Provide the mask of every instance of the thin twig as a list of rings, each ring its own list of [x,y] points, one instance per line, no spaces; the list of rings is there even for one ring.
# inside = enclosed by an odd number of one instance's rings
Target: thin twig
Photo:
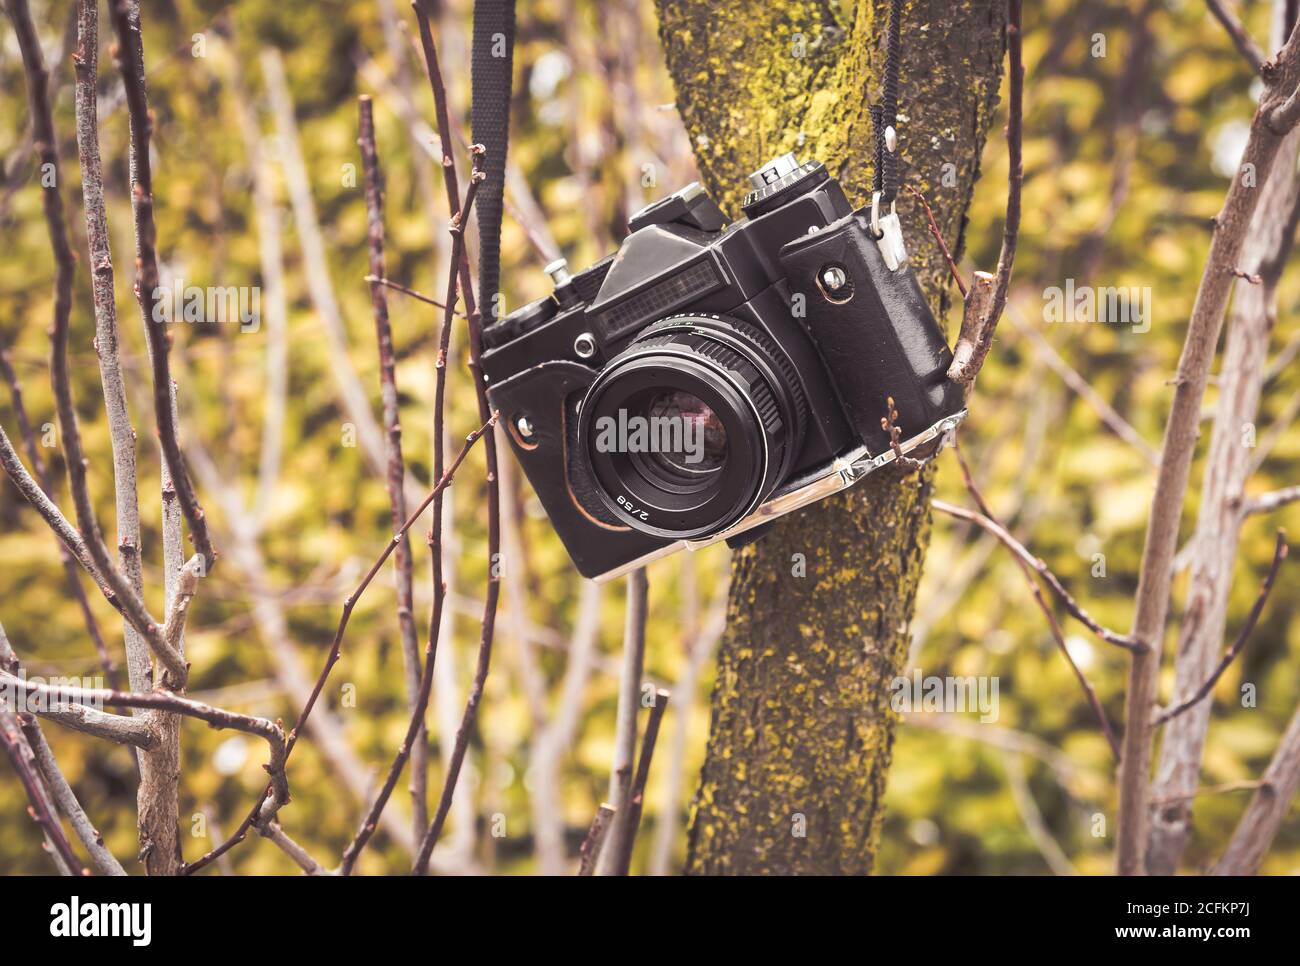
[[[249,518],[250,539],[260,532],[269,514],[282,467],[289,384],[289,347],[288,316],[283,245],[283,211],[277,202],[268,163],[269,147],[262,131],[254,100],[244,79],[242,58],[234,54],[226,59],[228,80],[233,94],[252,188],[251,204],[256,230],[264,307],[261,320],[267,330],[266,383],[256,494],[250,511],[239,516]],[[229,21],[224,18],[216,27],[227,45],[233,47]]]
[[[37,481],[47,497],[53,498],[52,485],[47,466],[40,453],[34,430],[26,409],[20,381],[14,369],[6,346],[0,342],[0,374],[9,386],[12,406],[26,452]],[[117,686],[118,667],[106,645],[77,570],[77,562],[66,545],[60,542],[59,547],[65,582],[77,603],[106,677],[111,685]]]
[[[1012,551],[1016,558],[1040,576],[1069,613],[1082,623],[1099,638],[1104,641],[1131,651],[1140,646],[1136,640],[1105,627],[1095,620],[1069,592],[1042,559],[1032,553],[1000,524],[992,513],[973,479],[970,468],[958,443],[954,442],[954,451],[962,471],[965,486],[975,499],[982,513],[969,517],[962,517],[979,525],[994,536]]]
[[[1272,512],[1300,499],[1300,484],[1266,493],[1246,500],[1242,507],[1244,515],[1258,515]]]
[[[1032,326],[1024,323],[1018,316],[1016,306],[1010,306],[1007,313],[1008,320],[1017,332],[1027,337],[1036,355],[1061,378],[1065,385],[1091,407],[1103,424],[1119,437],[1134,447],[1150,465],[1159,467],[1160,453],[1075,369],[1067,362],[1047,339]]]
[[[583,693],[597,660],[603,585],[583,580],[577,607],[577,613],[567,648],[567,660],[553,715],[535,735],[530,767],[533,829],[539,872],[544,875],[563,874],[566,861],[565,822],[560,783],[561,757],[571,749],[584,710]],[[530,635],[529,644],[539,643]]]
[[[424,874],[450,808],[489,669],[500,590],[500,496],[495,435],[490,432],[484,442],[487,484],[487,583],[475,672],[447,768],[443,790],[434,819],[421,844],[413,868],[416,874]],[[454,161],[451,154],[450,124],[445,87],[440,71],[427,15],[420,1],[412,3],[416,14],[435,104],[443,151],[443,171],[452,224],[464,231]],[[469,356],[479,414],[485,424],[495,419],[486,395],[486,385],[481,366],[481,320],[474,295],[466,249],[462,242],[459,252],[454,252],[449,271],[458,273],[468,321]],[[449,285],[448,307],[455,305],[454,289]],[[472,176],[467,198],[480,174],[477,169]],[[483,149],[474,145],[471,152],[477,156]],[[476,170],[481,161],[481,157],[475,161]]]
[[[1013,556],[1024,573],[1035,601],[1047,619],[1052,636],[1083,689],[1115,756],[1119,757],[1119,745],[1109,721],[1091,684],[1083,674],[1070,654],[1060,627],[1033,577],[1031,568],[1017,552]],[[931,504],[934,509],[963,520],[977,524],[997,536],[1007,547],[1013,547],[1014,540],[1008,533],[1005,540],[999,532],[1002,528],[987,516],[937,499],[932,499]]]
[[[1029,835],[1053,874],[1060,876],[1075,876],[1077,872],[1044,819],[1026,779],[1020,755],[1004,750],[1001,756],[1013,800]]]
[[[1271,564],[1262,584],[1256,600],[1243,625],[1233,643],[1224,654],[1216,668],[1188,699],[1162,712],[1154,718],[1153,727],[1157,727],[1182,714],[1207,697],[1235,658],[1239,654],[1258,622],[1283,560],[1287,557],[1289,550],[1283,529],[1277,531],[1275,549]]]
[[[1259,74],[1263,71],[1266,58],[1262,50],[1237,17],[1219,0],[1205,0],[1210,12],[1222,25],[1229,35],[1233,43],[1249,63],[1254,73]]]
[[[159,444],[195,549],[204,557],[205,572],[210,573],[217,557],[210,540],[207,525],[180,449],[173,397],[174,390],[169,361],[171,339],[159,311],[159,282],[150,144],[152,123],[148,107],[139,6],[135,3],[117,0],[109,5],[118,38],[119,67],[124,83],[130,123],[132,171],[132,197],[137,249],[136,292],[149,345],[153,376],[153,399]],[[183,685],[183,675],[176,684]]]
[[[117,877],[125,876],[126,872],[104,843],[103,837],[91,822],[58,765],[51,748],[34,718],[19,714],[19,720],[51,797],[58,808],[67,818],[89,855],[93,865],[100,874]]]
[[[101,835],[90,821],[63,773],[38,723],[30,713],[18,712],[16,718],[44,781],[44,786],[54,804],[67,818],[86,849],[96,870],[102,874],[110,876],[122,876],[126,874],[119,862],[105,846]],[[4,627],[0,624],[0,668],[13,673],[19,670],[18,658],[9,642]],[[127,718],[134,725],[146,725],[143,721]]]
[[[627,833],[623,841],[621,852],[616,861],[616,872],[620,875],[628,875],[633,851],[643,809],[645,792],[651,763],[663,717],[670,699],[670,692],[658,688],[648,719],[628,800],[628,806],[631,812],[628,821]]]
[[[265,822],[258,832],[274,844],[293,860],[307,876],[323,876],[332,874],[322,866],[297,842],[289,836],[276,821]]]
[[[28,501],[87,573],[91,575],[106,600],[118,610],[124,610],[115,593],[107,584],[78,529],[67,519],[25,467],[4,429],[0,425],[0,464],[16,488]]]
[[[906,190],[916,198],[922,206],[926,214],[929,231],[939,247],[949,268],[951,276],[957,285],[964,300],[967,296],[968,289],[965,281],[937,224],[932,208],[922,192],[911,185],[906,185]]]
[[[273,48],[265,48],[261,58],[261,65],[282,151],[281,162],[303,260],[309,296],[324,330],[330,368],[345,417],[355,427],[360,448],[367,462],[377,474],[385,474],[387,469],[383,434],[371,408],[370,397],[350,357],[345,320],[334,289],[324,237],[318,217],[307,167],[304,159],[292,100],[279,51]],[[420,489],[408,479],[407,501],[413,503],[419,499]]]
[[[271,754],[265,769],[272,777],[273,798],[277,807],[290,800],[284,768],[288,752],[282,725],[266,719],[216,707],[164,690],[141,693],[67,686],[39,684],[0,670],[0,681],[13,694],[29,705],[34,696],[46,704],[71,704],[148,709],[173,713],[203,721],[218,730],[231,729],[260,737],[267,741]]]
[[[399,398],[396,380],[396,363],[386,295],[381,284],[373,282],[369,285],[378,347],[383,423],[386,440],[387,466],[386,479],[392,528],[399,528],[406,515],[404,492],[405,465],[403,458]],[[383,218],[384,186],[376,144],[372,100],[363,94],[358,100],[359,116],[359,146],[362,154],[367,214],[370,277],[381,278],[385,275],[385,236]],[[421,659],[415,620],[411,546],[409,536],[404,536],[394,554],[394,579],[398,609],[398,620],[406,679],[408,708],[415,713],[421,688]],[[428,753],[422,714],[418,721],[418,729],[411,742],[411,769],[410,788],[414,836],[421,834],[428,821],[427,783]]]
[[[1153,799],[1151,803],[1153,808],[1160,808],[1188,801],[1193,798],[1210,795],[1226,794],[1240,791],[1257,790],[1266,783],[1262,780],[1246,780],[1207,786],[1199,786],[1189,793],[1162,798]]]
[[[142,634],[149,645],[178,680],[183,682],[186,673],[183,661],[162,637],[161,628],[149,614],[140,598],[134,595],[120,572],[113,566],[101,541],[89,545],[48,497],[24,466],[5,431],[0,426],[0,464],[22,494],[37,511],[78,561],[95,579],[107,601],[125,615]],[[98,544],[97,552],[89,549]]]
[[[915,459],[905,454],[901,447],[902,430],[897,422],[899,415],[893,396],[888,396],[886,402],[887,413],[880,419],[881,428],[889,435],[889,444],[895,459],[895,465],[908,470],[919,470],[925,467],[927,461]]]
[[[416,522],[442,490],[450,484],[455,473],[475,442],[489,430],[493,422],[489,421],[469,436],[455,460],[433,489],[411,514],[398,532],[387,543],[384,549],[357,586],[345,600],[342,614],[323,667],[287,739],[285,753],[286,762],[291,753],[341,653],[342,641],[350,617],[360,598],[396,547],[402,537]],[[274,789],[268,787],[239,826],[223,843],[183,868],[183,874],[193,874],[218,858],[246,837],[247,832],[260,822],[264,802]]]
[[[376,276],[372,274],[368,274],[362,279],[373,286],[377,285],[392,289],[424,303],[439,309],[446,309],[445,304],[390,279]],[[463,319],[466,317],[464,312],[459,309],[453,309],[455,315]]]
[[[446,589],[442,579],[442,540],[443,518],[441,498],[434,497],[433,522],[429,540],[432,557],[434,601],[421,676],[411,703],[411,712],[406,735],[390,767],[385,781],[367,814],[356,836],[344,853],[341,869],[343,875],[349,875],[373,833],[404,766],[424,732],[424,718],[431,692]],[[451,332],[451,308],[446,308],[441,332],[436,374],[434,439],[442,439],[445,423],[446,356]],[[452,257],[448,273],[447,306],[454,306],[457,300],[459,275],[456,268],[465,243],[465,234],[460,220],[452,220]],[[438,814],[444,817],[460,766],[454,755],[438,808]],[[475,152],[476,168],[467,191],[463,213],[469,216],[482,178],[477,166],[483,152]],[[442,448],[436,449],[435,474],[440,470]],[[495,417],[490,417],[484,428],[495,424]],[[462,747],[458,736],[456,748]],[[419,831],[426,831],[423,821]]]
[[[1006,32],[1009,84],[1008,119],[1006,127],[1009,166],[1008,181],[1008,197],[1002,242],[991,299],[986,312],[982,313],[969,330],[964,325],[954,352],[954,360],[948,371],[948,378],[971,387],[992,345],[996,327],[1006,304],[1017,244],[1021,210],[1021,191],[1024,177],[1022,151],[1024,69],[1022,53],[1021,0],[1009,0]]]
[[[46,794],[34,755],[17,724],[16,715],[0,712],[0,740],[27,794],[29,805],[28,811],[33,820],[40,826],[62,864],[71,874],[84,875],[90,874],[73,850]]]
[[[203,575],[203,558],[196,553],[180,570],[176,580],[163,631],[164,639],[180,653],[185,624],[191,602],[197,591],[198,581]]]
[[[617,813],[598,864],[598,873],[602,875],[618,874],[619,863],[624,852],[626,839],[631,835],[630,822],[632,809],[630,803],[643,672],[648,595],[648,581],[644,568],[639,568],[628,575],[627,580],[623,646],[616,711],[615,734],[609,786],[609,800]]]

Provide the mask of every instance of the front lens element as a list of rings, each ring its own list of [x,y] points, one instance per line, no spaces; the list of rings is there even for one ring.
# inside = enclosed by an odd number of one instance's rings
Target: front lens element
[[[691,393],[683,390],[668,389],[654,393],[644,408],[644,417],[650,430],[649,463],[662,469],[669,475],[689,480],[706,476],[720,471],[727,457],[727,433],[721,419],[708,404]]]

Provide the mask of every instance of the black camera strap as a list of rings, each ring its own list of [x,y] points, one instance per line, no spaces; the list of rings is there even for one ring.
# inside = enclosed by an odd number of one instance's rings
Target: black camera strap
[[[473,141],[485,146],[484,171],[487,179],[479,186],[475,210],[479,235],[479,300],[487,306],[488,323],[495,322],[499,301],[496,297],[500,287],[500,238],[504,200],[504,184],[508,144],[515,31],[515,0],[475,0],[473,11],[471,125]]]
[[[870,108],[875,137],[873,200],[876,205],[890,205],[895,200],[898,188],[898,165],[896,121],[901,53],[901,0],[892,0],[886,44],[886,56],[880,100]]]
[[[487,149],[484,167],[486,178],[479,191],[476,208],[480,250],[479,299],[489,306],[490,321],[494,321],[500,282],[500,236],[504,203],[504,181],[508,146],[515,31],[515,0],[475,0],[473,14],[471,127],[473,140]],[[873,193],[873,210],[878,218],[883,207],[892,205],[898,192],[897,111],[901,49],[901,28],[902,0],[890,0],[890,14],[880,100],[869,108],[875,135]]]

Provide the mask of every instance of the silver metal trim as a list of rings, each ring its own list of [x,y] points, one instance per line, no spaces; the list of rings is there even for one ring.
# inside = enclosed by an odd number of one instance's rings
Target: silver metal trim
[[[742,533],[848,488],[866,476],[896,460],[896,453],[890,449],[874,457],[861,445],[846,452],[813,474],[810,480],[793,490],[773,496],[729,529],[704,539],[676,541],[593,578],[595,582],[602,583],[625,575],[650,563],[684,549],[693,552]],[[904,456],[930,442],[947,436],[966,418],[967,410],[963,410],[938,422],[919,434],[901,443],[899,448]]]
[[[774,170],[773,166],[787,158],[793,159],[794,155],[785,155],[756,172],[750,176],[752,186],[742,202],[742,209],[746,209],[784,189],[817,169],[821,165],[817,160],[806,162],[791,170],[785,171],[784,166],[774,169],[783,171],[776,179],[769,182],[759,183],[754,179],[759,178],[767,171]]]
[[[779,181],[798,170],[801,165],[794,153],[787,152],[770,160],[748,176],[751,188],[761,190]]]
[[[547,264],[543,269],[544,273],[550,276],[554,286],[557,288],[571,281],[572,277],[567,267],[567,260],[561,257]]]
[[[901,223],[896,213],[895,203],[891,202],[889,214],[880,216],[881,192],[874,192],[871,205],[871,231],[876,240],[887,267],[891,272],[897,270],[909,260],[901,229]]]

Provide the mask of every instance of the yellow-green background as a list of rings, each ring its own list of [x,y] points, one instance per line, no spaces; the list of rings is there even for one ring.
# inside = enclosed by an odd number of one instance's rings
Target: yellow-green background
[[[1216,213],[1257,94],[1244,61],[1196,0],[1152,4],[1153,54],[1139,85],[1144,106],[1134,131],[1116,127],[1133,17],[1144,2],[1027,4],[1024,215],[1010,311],[1039,331],[1149,442],[1158,445],[1173,374]],[[257,56],[264,45],[282,49],[351,355],[378,411],[377,359],[366,283],[365,211],[361,188],[343,186],[343,165],[357,164],[355,94],[375,92],[357,70],[366,57],[393,75],[377,4],[145,2],[145,45],[155,129],[159,255],[194,285],[260,284],[248,162],[227,77],[235,57],[268,133],[272,132]],[[513,153],[572,267],[605,255],[628,208],[673,190],[694,170],[646,3],[612,29],[613,7],[585,0],[521,3]],[[1127,629],[1154,472],[1042,363],[1027,339],[1005,320],[962,439],[993,506],[1105,625]],[[1023,757],[1029,789],[1050,830],[1081,872],[1109,871],[1115,797],[1110,752],[1008,555],[939,515],[918,607],[917,662],[926,674],[998,675],[1001,728],[1033,733],[1069,759],[1063,770]],[[285,464],[262,546],[297,649],[313,675],[327,648],[344,597],[389,534],[387,493],[355,448],[341,446],[341,418],[279,171],[272,165],[283,216],[291,341]],[[987,742],[904,725],[895,749],[878,870],[885,873],[1038,873],[1047,871],[1011,792],[1005,755]],[[0,158],[6,159],[0,226],[0,331],[12,348],[34,421],[53,422],[46,361],[53,272],[32,161],[17,162],[30,132],[20,58],[9,22],[0,25]],[[1247,650],[1219,684],[1202,779],[1208,785],[1258,778],[1300,696],[1295,563],[1287,566]],[[253,493],[261,431],[266,334],[202,325],[177,327],[175,354],[185,360],[180,395],[186,436],[201,438],[231,486]],[[95,674],[93,650],[62,580],[55,541],[7,483],[0,487],[0,618],[30,674]],[[532,870],[527,767],[533,726],[519,688],[517,641],[505,616],[472,751],[481,867],[511,874]],[[405,729],[403,677],[391,582],[385,573],[358,608],[326,694],[362,759],[381,774]],[[250,712],[292,719],[250,615],[245,578],[226,561],[203,584],[188,626],[193,693]],[[156,468],[141,325],[131,292],[132,248],[125,165],[126,115],[119,107],[101,125],[121,327],[140,450],[147,592],[152,610],[162,611]],[[430,227],[446,215],[437,171],[433,199],[420,195],[415,152],[389,97],[378,94],[375,115],[387,185],[388,275],[426,292],[442,293],[446,244]],[[61,62],[56,116],[78,272],[70,353],[98,511],[112,532],[108,435],[99,398],[73,131],[71,68]],[[605,793],[613,736],[622,588],[606,593],[600,662],[585,692],[577,739],[562,763],[564,818],[575,845]],[[183,728],[182,842],[191,861],[240,820],[263,783],[261,745],[251,742],[235,775],[219,775],[213,756],[228,736],[191,722]],[[727,551],[716,548],[653,565],[646,673],[669,688],[683,670],[683,613],[694,596],[703,619],[724,583]],[[134,769],[128,752],[46,726],[46,731],[90,815],[129,870],[134,863]],[[667,807],[684,815],[703,751],[711,670],[707,663],[696,696],[675,692],[652,777],[635,872]],[[579,585],[534,498],[522,492],[535,590],[521,605],[551,641],[537,656],[552,684],[561,676]],[[328,866],[350,838],[361,814],[305,740],[294,756],[285,828]],[[428,479],[435,314],[396,294],[391,297],[409,468]],[[1042,290],[1073,276],[1078,284],[1150,287],[1154,319],[1149,333],[1042,323]],[[991,270],[998,254],[1007,156],[998,124],[988,145],[968,227],[964,267]],[[11,769],[0,764],[0,873],[51,870]],[[455,487],[463,549],[458,590],[477,599],[485,571],[482,457],[475,453]],[[1227,634],[1241,625],[1270,556],[1275,524],[1300,531],[1300,507],[1245,523]],[[1122,722],[1125,657],[1067,622],[1071,646],[1117,728]],[[547,292],[539,255],[509,216],[502,241],[506,297],[511,307]],[[1221,850],[1246,799],[1238,793],[1198,799],[1189,871]],[[437,28],[452,99],[459,110],[468,98],[468,2],[454,0]],[[1251,493],[1298,482],[1300,431],[1286,431],[1250,486]],[[1091,276],[1082,279],[1087,241],[1108,217],[1116,160],[1133,151],[1130,187]],[[293,872],[284,854],[254,837],[229,856],[238,873]],[[1290,364],[1265,388],[1260,435],[1300,392],[1300,372]],[[1300,872],[1300,819],[1293,808],[1263,871]],[[1273,354],[1295,337],[1300,284],[1283,277]],[[51,60],[57,55],[69,4],[38,2],[32,8]],[[471,601],[449,647],[464,687],[478,634]],[[397,2],[418,109],[432,125],[432,100],[410,41],[413,18]],[[451,426],[460,435],[476,425],[468,377],[454,366]],[[672,734],[687,728],[682,800],[664,804]],[[365,872],[405,870],[405,859],[380,835],[361,864]],[[427,549],[416,534],[417,621],[423,627],[429,599]],[[964,502],[955,462],[943,456],[939,495]],[[1267,37],[1269,3],[1247,0],[1243,13],[1258,38]],[[116,653],[122,636],[111,609],[96,599],[96,613]],[[101,98],[110,103],[118,83],[106,49],[101,52]],[[1238,688],[1257,684],[1258,708],[1239,708]],[[17,436],[8,394],[0,392],[0,422]],[[207,814],[209,838],[189,836],[191,815]],[[341,686],[356,685],[356,708],[339,707]],[[575,174],[583,155],[594,176],[588,187]],[[645,163],[654,164],[656,186],[639,187]],[[231,26],[233,47],[216,36],[220,17]],[[1096,553],[1105,554],[1105,578],[1090,575]],[[504,839],[489,830],[494,814],[505,815]],[[406,812],[405,780],[389,807]],[[194,34],[204,34],[205,57],[193,57]]]

